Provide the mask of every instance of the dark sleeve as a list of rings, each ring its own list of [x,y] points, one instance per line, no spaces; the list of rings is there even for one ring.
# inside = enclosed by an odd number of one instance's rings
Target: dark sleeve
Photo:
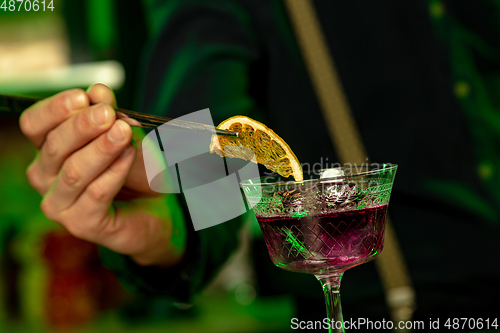
[[[173,268],[167,269],[137,265],[129,256],[119,254],[103,247],[100,248],[100,254],[103,264],[114,272],[128,290],[151,296],[166,296],[177,302],[189,302],[192,296],[201,290],[210,281],[237,246],[239,229],[246,214],[230,221],[196,232],[189,220],[189,215],[183,196],[179,195],[179,199],[188,228],[188,241],[186,253],[181,263]]]
[[[216,124],[232,116],[242,114],[262,120],[263,116],[256,104],[257,86],[265,91],[266,82],[257,82],[251,78],[258,74],[258,67],[264,68],[261,52],[251,17],[248,12],[238,1],[230,0],[209,1],[205,0],[160,1],[172,12],[167,18],[163,28],[153,35],[154,40],[146,52],[145,74],[140,87],[139,107],[143,111],[158,115],[166,115],[174,118],[209,107]],[[150,8],[154,11],[161,11],[161,8]]]
[[[169,8],[167,21],[156,34],[154,43],[147,52],[144,80],[141,85],[142,95],[139,110],[155,114],[168,116],[173,118],[209,107],[215,124],[231,116],[242,114],[263,120],[250,91],[249,70],[259,58],[257,44],[253,34],[249,14],[235,1],[183,1],[156,1],[156,7],[150,9],[157,13],[162,12],[164,6]],[[210,228],[195,232],[191,223],[183,195],[179,194],[178,200],[182,208],[188,231],[188,245],[186,254],[182,262],[172,269],[162,269],[154,267],[142,267],[134,263],[130,258],[105,249],[100,250],[103,263],[115,272],[125,286],[132,290],[152,295],[166,295],[177,301],[187,302],[193,294],[201,290],[215,274],[237,246],[238,231],[246,214],[235,219]]]

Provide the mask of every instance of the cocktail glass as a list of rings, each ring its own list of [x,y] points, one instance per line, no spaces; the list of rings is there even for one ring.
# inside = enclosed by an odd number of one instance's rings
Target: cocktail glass
[[[383,247],[384,231],[387,209],[397,166],[392,164],[370,164],[357,167],[356,165],[323,170],[304,174],[304,181],[297,182],[289,181],[279,176],[270,176],[241,182],[244,193],[258,220],[272,261],[277,267],[295,272],[314,274],[323,287],[327,308],[329,332],[344,332],[339,290],[342,276],[347,269],[372,260],[379,255]]]

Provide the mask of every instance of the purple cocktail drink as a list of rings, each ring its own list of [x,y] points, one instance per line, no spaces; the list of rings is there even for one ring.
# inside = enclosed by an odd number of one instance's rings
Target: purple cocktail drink
[[[277,176],[249,180],[241,183],[247,200],[257,218],[265,239],[270,256],[275,265],[283,269],[298,272],[314,274],[321,284],[325,294],[328,318],[334,326],[330,326],[330,332],[343,332],[343,325],[339,291],[341,279],[345,270],[374,259],[382,251],[386,214],[397,166],[375,164],[356,167],[339,168],[324,170],[318,173],[304,174],[304,181],[291,182]]]
[[[321,275],[337,272],[342,272],[350,268],[373,259],[380,253],[383,247],[383,238],[387,205],[382,205],[377,207],[294,218],[257,217],[266,242],[271,259],[280,268],[291,271]]]

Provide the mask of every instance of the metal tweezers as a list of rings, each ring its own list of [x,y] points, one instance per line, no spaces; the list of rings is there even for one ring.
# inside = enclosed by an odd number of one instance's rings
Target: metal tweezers
[[[191,130],[201,132],[210,132],[218,135],[238,137],[238,133],[232,131],[217,129],[213,126],[199,123],[186,121],[164,117],[151,115],[119,108],[115,108],[117,119],[122,119],[132,126],[154,129],[166,129]],[[20,113],[32,105],[41,100],[42,99],[5,95],[0,95],[0,111],[5,111],[9,112]],[[165,124],[167,126],[158,127]]]

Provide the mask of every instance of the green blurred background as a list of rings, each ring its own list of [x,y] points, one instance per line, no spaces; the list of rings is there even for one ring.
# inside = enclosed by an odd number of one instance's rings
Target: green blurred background
[[[24,173],[36,152],[20,132],[17,115],[0,113],[0,260],[0,332],[51,332],[56,330],[88,332],[279,332],[288,328],[293,311],[291,303],[287,297],[262,299],[258,297],[249,262],[247,233],[242,234],[242,246],[207,291],[196,298],[193,304],[172,304],[166,299],[132,295],[123,289],[109,271],[101,266],[95,246],[72,237],[56,224],[46,219],[39,209],[40,195],[29,186]],[[0,11],[0,93],[44,97],[69,88],[85,88],[96,82],[106,83],[114,89],[121,107],[133,109],[137,68],[143,47],[148,37],[148,29],[140,1],[121,0],[118,7],[113,0],[53,0],[54,11]],[[117,26],[125,27],[126,31],[117,32]]]
[[[294,314],[293,301],[287,297],[260,297],[253,274],[249,246],[249,233],[246,228],[241,235],[241,246],[209,288],[191,304],[173,304],[164,298],[151,298],[130,294],[122,288],[110,272],[100,264],[96,247],[71,236],[55,223],[46,219],[39,209],[40,197],[29,185],[24,173],[36,152],[20,132],[18,125],[18,116],[0,112],[0,266],[0,332],[43,332],[62,331],[95,332],[281,332],[289,331],[290,319]],[[0,94],[18,94],[27,96],[44,97],[69,88],[87,88],[91,83],[104,82],[115,90],[120,107],[140,111],[134,103],[141,84],[138,78],[140,60],[145,46],[165,13],[146,10],[156,0],[53,0],[54,11],[6,11],[0,8]],[[438,183],[433,189],[443,189],[442,195],[456,200],[455,204],[461,205],[483,217],[495,219],[498,209],[483,205],[461,188]],[[454,93],[464,109],[473,115],[484,117],[484,123],[498,124],[498,118],[488,118],[478,112],[468,98],[472,89],[466,81],[460,80],[454,86]],[[498,193],[495,163],[486,159],[478,165],[477,173],[492,192]],[[427,0],[429,12],[437,33],[441,33],[444,6],[438,0]],[[480,138],[478,148],[485,155],[498,156],[496,148],[478,125],[476,133]],[[458,63],[457,68],[466,70],[472,68]],[[490,80],[491,86],[497,89],[498,81]],[[153,17],[147,17],[145,12],[151,12]],[[489,105],[480,105],[488,110]]]

